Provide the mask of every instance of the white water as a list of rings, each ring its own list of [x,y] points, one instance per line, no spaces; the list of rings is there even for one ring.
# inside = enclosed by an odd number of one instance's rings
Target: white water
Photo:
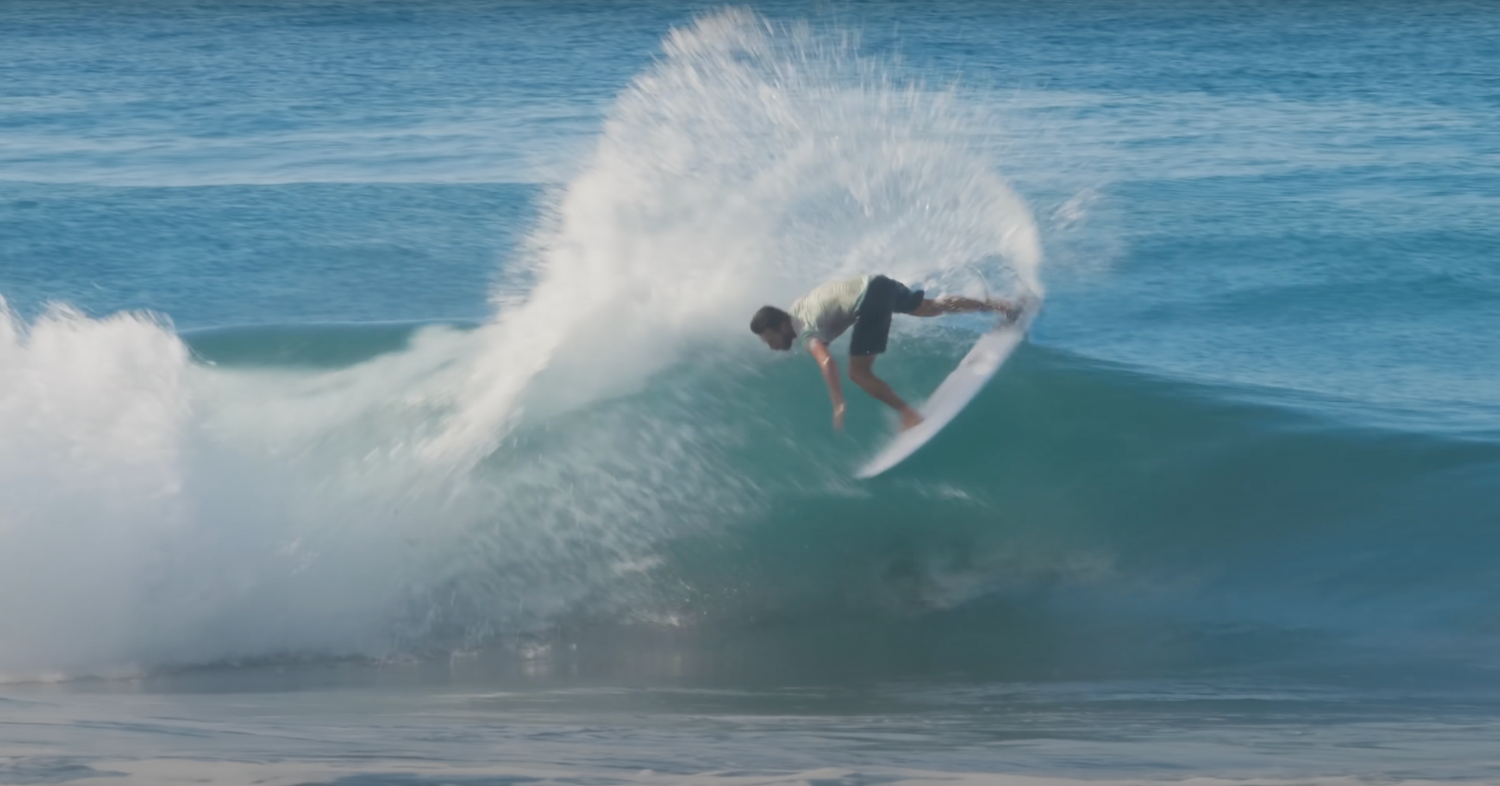
[[[847,36],[776,26],[747,11],[728,9],[668,35],[663,60],[633,81],[613,106],[591,159],[554,198],[523,259],[511,269],[514,284],[497,292],[499,315],[485,333],[488,346],[459,395],[459,415],[429,448],[430,457],[464,466],[490,453],[527,408],[546,399],[549,412],[633,389],[694,345],[722,346],[727,353],[751,346],[745,335],[750,313],[767,302],[785,304],[807,288],[837,275],[879,271],[916,284],[944,286],[972,280],[971,267],[982,264],[992,276],[1010,274],[1027,290],[1039,292],[1040,245],[1032,215],[977,146],[956,93],[892,81],[879,64],[861,60]]]
[[[313,380],[261,380],[197,365],[170,326],[143,315],[121,314],[93,320],[61,307],[25,326],[0,306],[0,432],[0,569],[0,678],[133,673],[143,668],[306,653],[379,653],[387,641],[385,626],[404,560],[398,537],[412,522],[386,510],[377,477],[340,478],[349,461],[324,463],[316,445],[335,437],[342,425],[307,388],[320,386],[348,412],[361,413],[360,388],[329,375]],[[291,408],[297,423],[277,422]]]
[[[663,58],[618,97],[591,156],[551,198],[523,256],[507,264],[493,322],[473,334],[433,328],[408,349],[340,370],[211,367],[195,362],[169,325],[135,314],[92,319],[62,309],[26,325],[0,314],[0,570],[0,678],[126,673],[158,667],[289,656],[388,655],[426,646],[464,646],[504,632],[534,629],[581,605],[642,611],[637,580],[650,572],[655,545],[680,533],[730,520],[756,502],[716,456],[724,439],[753,438],[746,428],[698,421],[690,404],[598,407],[641,386],[686,354],[764,359],[745,325],[758,305],[783,302],[828,276],[873,270],[937,289],[972,284],[976,268],[994,285],[1036,290],[1040,250],[1031,214],[975,143],[956,92],[894,81],[840,33],[777,27],[748,12],[727,10],[670,33]]]

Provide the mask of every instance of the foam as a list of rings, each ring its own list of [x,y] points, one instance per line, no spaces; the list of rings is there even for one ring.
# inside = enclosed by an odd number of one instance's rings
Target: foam
[[[975,141],[957,92],[898,81],[879,63],[862,59],[846,35],[801,25],[779,26],[748,11],[732,9],[705,16],[667,36],[660,62],[636,78],[614,103],[592,155],[568,185],[553,195],[523,258],[508,267],[509,282],[495,293],[499,314],[484,332],[486,348],[457,397],[459,414],[426,451],[433,461],[471,463],[492,452],[530,405],[543,398],[556,410],[633,390],[695,346],[721,346],[726,353],[751,345],[744,326],[755,309],[766,302],[785,303],[822,280],[845,274],[880,272],[939,287],[973,282],[977,267],[998,285],[1040,293],[1040,244],[1032,215]]]
[[[658,544],[683,534],[725,526],[762,502],[728,464],[722,446],[746,435],[704,416],[691,388],[666,402],[623,399],[681,363],[733,369],[767,357],[744,328],[753,310],[841,273],[881,271],[921,285],[958,286],[983,274],[994,285],[1038,290],[1040,251],[1030,212],[973,144],[957,93],[899,81],[881,63],[864,60],[843,32],[774,24],[745,10],[707,15],[666,37],[663,57],[618,96],[590,157],[549,199],[520,259],[507,262],[492,322],[474,331],[424,329],[404,348],[343,369],[223,367],[197,362],[164,318],[133,313],[91,318],[60,306],[28,325],[0,314],[0,500],[0,675],[133,674],[163,667],[272,658],[374,656],[465,646],[547,626],[568,613],[651,615],[650,570]]]

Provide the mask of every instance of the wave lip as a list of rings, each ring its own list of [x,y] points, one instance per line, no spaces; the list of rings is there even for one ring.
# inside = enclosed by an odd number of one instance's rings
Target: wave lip
[[[459,412],[445,431],[426,446],[429,460],[471,465],[492,452],[531,406],[575,406],[639,388],[685,351],[742,339],[747,316],[766,303],[786,302],[825,279],[875,270],[945,288],[991,280],[996,288],[1040,292],[1041,246],[1032,212],[1005,182],[995,161],[976,143],[959,94],[898,81],[883,64],[862,57],[846,36],[801,25],[779,25],[744,9],[709,13],[667,35],[661,60],[631,81],[610,107],[601,136],[575,177],[549,200],[524,255],[507,266],[508,282],[495,294],[500,311],[484,332],[488,346],[459,395]]]

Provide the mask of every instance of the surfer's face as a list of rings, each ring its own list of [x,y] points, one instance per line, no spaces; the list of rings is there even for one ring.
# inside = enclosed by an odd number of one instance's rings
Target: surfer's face
[[[789,326],[783,326],[778,328],[769,328],[758,334],[770,349],[781,351],[790,350],[794,339]]]

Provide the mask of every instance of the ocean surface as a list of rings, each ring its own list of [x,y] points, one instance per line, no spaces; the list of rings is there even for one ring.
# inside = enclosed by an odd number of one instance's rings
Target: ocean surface
[[[1500,782],[1500,4],[1476,0],[1228,3],[1145,0],[707,3],[489,0],[0,0],[0,783],[437,784],[1314,784]],[[1046,295],[1031,338],[959,419],[907,463],[871,482],[850,475],[893,431],[890,413],[852,388],[845,432],[836,433],[814,364],[765,349],[746,329],[751,314],[833,276],[876,271],[935,292]],[[930,393],[986,322],[900,319],[878,371],[912,400]]]

